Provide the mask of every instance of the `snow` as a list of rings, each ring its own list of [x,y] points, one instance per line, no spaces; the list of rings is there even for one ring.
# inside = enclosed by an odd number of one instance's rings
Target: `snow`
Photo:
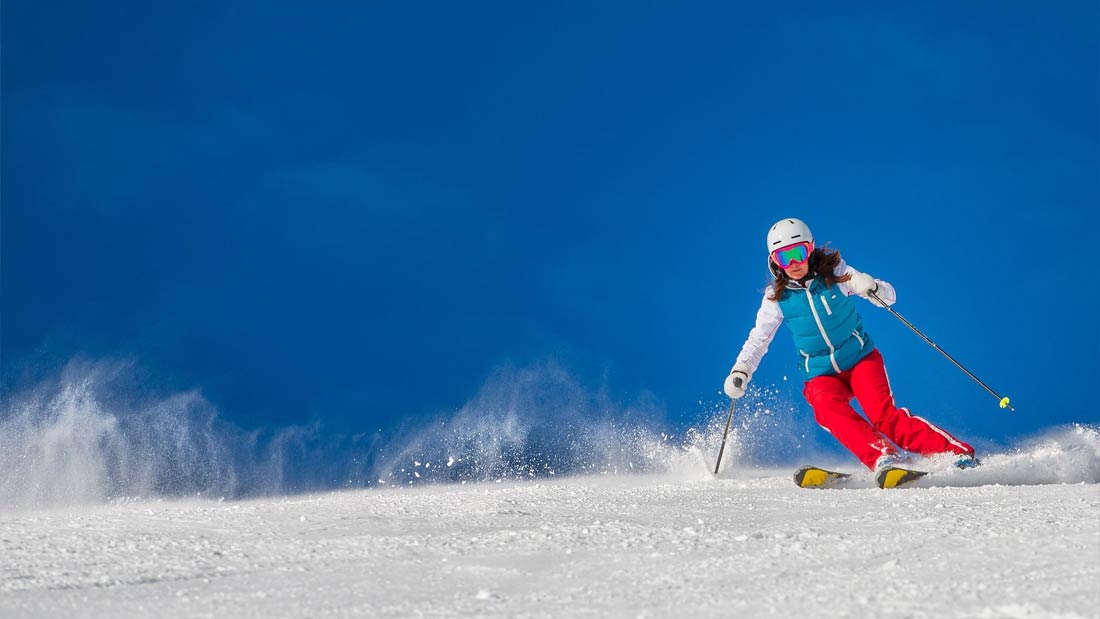
[[[725,473],[720,479],[684,474],[583,477],[542,481],[375,489],[246,501],[139,501],[0,514],[0,617],[382,616],[593,617],[750,616],[877,617],[1097,617],[1100,612],[1100,485],[1094,483],[915,487],[885,491],[874,488],[806,490],[794,486],[787,470],[744,469]],[[1010,464],[993,462],[988,468],[1010,470]]]
[[[823,450],[805,437],[809,411],[763,392],[739,405],[719,477],[710,476],[723,432],[726,404],[706,413],[707,422],[679,436],[653,424],[641,409],[613,409],[560,373],[535,371],[503,375],[457,413],[391,438],[353,436],[346,442],[294,427],[262,435],[227,424],[201,395],[190,392],[163,397],[113,386],[126,369],[97,363],[68,365],[65,375],[0,401],[0,617],[325,617],[329,616],[626,617],[1100,617],[1100,426],[1082,424],[1042,429],[1030,439],[980,448],[983,467],[959,472],[947,461],[915,460],[913,466],[933,473],[905,488],[883,491],[847,457]],[[791,473],[804,462],[857,474],[843,489],[803,490],[792,484]],[[301,495],[299,488],[325,489],[347,485],[344,491]]]

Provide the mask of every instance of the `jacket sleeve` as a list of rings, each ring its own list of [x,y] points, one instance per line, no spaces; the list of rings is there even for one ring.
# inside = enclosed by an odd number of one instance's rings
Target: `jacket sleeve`
[[[749,375],[755,372],[775,335],[778,328],[783,320],[783,315],[778,303],[767,298],[772,294],[772,288],[768,287],[761,302],[761,305],[757,313],[755,325],[751,330],[735,363],[747,365],[750,370]]]
[[[889,283],[883,280],[875,278],[875,281],[878,287],[876,294],[887,306],[893,305],[896,301],[896,292],[893,286]],[[859,272],[848,264],[842,259],[833,273],[839,277],[848,274],[854,274]],[[839,286],[846,296],[852,296],[854,293],[846,283],[840,283]]]

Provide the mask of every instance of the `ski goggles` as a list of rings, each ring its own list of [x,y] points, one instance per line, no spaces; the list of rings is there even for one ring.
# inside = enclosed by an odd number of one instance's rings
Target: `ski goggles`
[[[773,259],[781,268],[786,269],[793,265],[807,262],[811,251],[811,244],[808,242],[800,242],[774,250],[771,254]]]

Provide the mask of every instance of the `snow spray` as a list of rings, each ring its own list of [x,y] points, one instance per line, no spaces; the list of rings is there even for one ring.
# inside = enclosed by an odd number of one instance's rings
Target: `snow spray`
[[[415,485],[424,483],[483,482],[575,475],[667,474],[689,478],[707,478],[723,433],[727,401],[716,396],[713,402],[700,402],[687,428],[670,424],[665,409],[645,396],[626,404],[611,399],[605,389],[585,387],[574,375],[553,363],[523,368],[501,368],[494,372],[476,396],[455,413],[438,417],[401,432],[402,439],[388,444],[377,460],[376,482],[383,485]],[[813,443],[806,439],[799,408],[777,390],[751,386],[737,409],[722,469],[778,462]]]
[[[473,398],[455,412],[407,422],[403,429],[335,435],[319,424],[247,431],[220,418],[217,410],[197,390],[157,395],[140,383],[132,362],[78,360],[30,387],[13,393],[6,391],[0,413],[0,511],[161,498],[190,497],[225,499],[353,488],[414,486],[427,483],[498,482],[580,475],[661,474],[677,479],[709,479],[725,421],[726,399],[699,402],[693,418],[677,426],[670,425],[663,407],[646,395],[627,405],[616,401],[603,389],[587,387],[569,372],[553,364],[497,369]],[[818,444],[810,410],[778,387],[752,385],[738,404],[719,478],[766,473],[804,461],[852,463],[832,444]],[[1047,429],[1010,447],[982,451],[983,467],[969,471],[943,470],[934,477],[936,485],[1100,483],[1100,427],[1075,425]]]
[[[197,390],[154,396],[135,382],[136,370],[131,362],[73,360],[57,373],[26,389],[5,395],[0,415],[0,511],[164,497],[235,498],[336,487],[362,477],[367,466],[357,455],[372,451],[374,436],[327,437],[315,426],[293,426],[272,430],[245,431],[219,418],[217,410]]]

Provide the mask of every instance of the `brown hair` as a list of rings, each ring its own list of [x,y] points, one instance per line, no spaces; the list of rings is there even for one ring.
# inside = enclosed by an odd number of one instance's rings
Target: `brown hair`
[[[834,273],[841,260],[840,251],[822,247],[814,249],[809,258],[809,274],[816,278],[822,278],[827,287],[850,280],[851,275],[847,274],[837,277]],[[769,256],[769,268],[775,279],[773,285],[773,294],[767,298],[773,301],[779,301],[783,296],[790,279],[786,272],[773,262]]]

